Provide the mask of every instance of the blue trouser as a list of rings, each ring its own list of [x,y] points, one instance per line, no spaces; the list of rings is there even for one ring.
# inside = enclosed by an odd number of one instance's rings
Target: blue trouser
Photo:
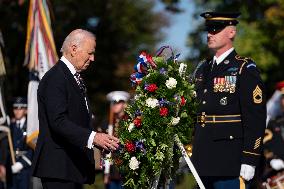
[[[16,174],[13,174],[12,177],[12,187],[11,185],[10,189],[29,189],[30,183],[31,174],[30,173],[30,168],[26,169],[23,169],[20,173]]]
[[[201,179],[206,189],[249,189],[249,185],[241,178],[237,177],[201,177]]]
[[[106,188],[109,189],[123,189],[122,182],[118,180],[111,180],[109,184],[108,184]]]

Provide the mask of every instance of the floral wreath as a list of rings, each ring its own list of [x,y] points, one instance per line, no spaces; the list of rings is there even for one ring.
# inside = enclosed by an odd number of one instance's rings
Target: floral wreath
[[[179,161],[181,154],[179,150],[174,144],[174,136],[176,133],[183,144],[189,144],[191,141],[192,132],[196,116],[196,94],[194,84],[188,82],[189,71],[187,65],[183,63],[178,63],[177,59],[179,55],[175,56],[169,46],[163,46],[158,51],[155,57],[153,57],[143,51],[138,58],[137,63],[134,67],[135,71],[131,76],[131,82],[136,89],[135,96],[126,109],[126,116],[120,123],[118,130],[118,134],[121,144],[119,150],[114,155],[114,161],[119,169],[122,176],[125,188],[148,188],[153,184],[154,178],[162,174],[164,179],[172,179],[174,176],[179,165]]]

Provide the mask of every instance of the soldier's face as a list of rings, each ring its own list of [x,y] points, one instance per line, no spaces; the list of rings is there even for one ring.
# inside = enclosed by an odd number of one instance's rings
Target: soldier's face
[[[217,51],[223,48],[228,48],[232,46],[232,40],[235,36],[236,31],[234,27],[228,26],[222,30],[218,32],[208,32],[207,39],[208,48],[214,50],[212,51]]]
[[[126,105],[124,101],[119,101],[121,102],[115,103],[112,107],[112,109],[113,113],[118,114],[124,111],[125,107],[125,105]]]
[[[13,111],[14,115],[16,120],[19,120],[26,116],[27,112],[27,109],[25,108],[14,108]]]

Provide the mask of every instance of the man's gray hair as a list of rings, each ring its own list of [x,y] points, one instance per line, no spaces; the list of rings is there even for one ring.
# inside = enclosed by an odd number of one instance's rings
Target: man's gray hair
[[[71,47],[73,45],[80,46],[80,44],[84,42],[84,40],[88,39],[92,39],[93,37],[94,41],[96,38],[94,34],[86,30],[80,29],[75,29],[66,37],[62,45],[60,52],[64,53],[68,52],[68,47]]]

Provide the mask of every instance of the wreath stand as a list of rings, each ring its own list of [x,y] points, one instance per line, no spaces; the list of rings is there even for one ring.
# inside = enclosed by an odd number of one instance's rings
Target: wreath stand
[[[197,183],[200,189],[205,189],[205,188],[197,172],[188,155],[177,134],[175,134],[174,137],[174,141],[180,150],[182,154],[182,155],[186,162]],[[151,187],[149,188],[152,189],[157,189],[158,187],[159,182],[161,174],[161,170],[160,172],[154,179]],[[169,189],[170,185],[170,179],[167,179],[165,183],[164,189]]]

